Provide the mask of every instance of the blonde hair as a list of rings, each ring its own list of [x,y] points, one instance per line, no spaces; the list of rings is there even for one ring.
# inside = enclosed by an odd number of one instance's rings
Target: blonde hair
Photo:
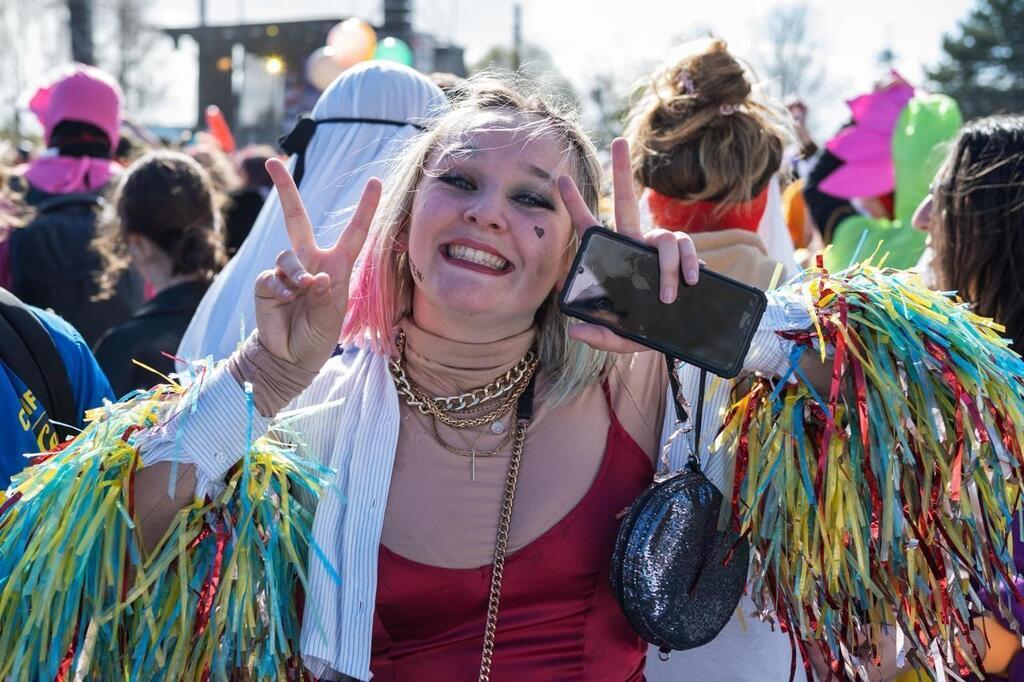
[[[422,135],[416,138],[396,164],[385,184],[385,191],[353,279],[349,300],[349,308],[342,334],[342,344],[369,345],[373,350],[392,355],[396,352],[394,331],[397,324],[411,312],[413,282],[406,251],[401,247],[402,236],[410,224],[414,194],[424,176],[429,158],[472,127],[474,117],[481,112],[507,112],[522,120],[514,128],[528,133],[531,139],[551,133],[565,144],[571,173],[589,209],[596,215],[602,173],[593,144],[572,115],[563,111],[515,78],[488,73],[467,79],[450,98],[455,106]],[[541,370],[550,381],[544,397],[556,404],[577,395],[582,389],[604,377],[613,362],[611,356],[567,337],[568,319],[558,309],[554,290],[536,313]],[[574,229],[568,248],[574,253],[579,244]]]
[[[710,201],[727,205],[748,201],[760,193],[780,167],[783,149],[788,137],[785,113],[780,108],[756,97],[746,69],[728,50],[725,41],[713,39],[704,43],[684,46],[685,57],[663,64],[641,83],[639,98],[629,114],[625,135],[630,144],[632,165],[637,182],[665,196],[692,201]]]

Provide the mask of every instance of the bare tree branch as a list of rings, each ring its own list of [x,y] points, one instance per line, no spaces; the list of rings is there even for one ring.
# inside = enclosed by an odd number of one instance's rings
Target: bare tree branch
[[[0,130],[16,138],[23,120],[23,112],[19,109],[23,104],[29,88],[49,69],[68,58],[69,40],[56,40],[59,33],[69,27],[62,13],[67,11],[67,5],[61,0],[40,3],[34,0],[0,0],[0,63],[3,67],[3,77],[0,81]]]
[[[806,101],[818,100],[824,93],[825,71],[819,60],[822,48],[814,38],[810,27],[811,13],[807,4],[794,4],[777,8],[769,12],[759,25],[763,27],[763,42],[756,61],[771,93],[781,100],[797,97]]]
[[[91,0],[67,0],[72,57],[75,61],[90,65],[95,64],[93,37],[93,9]]]
[[[154,52],[154,44],[165,37],[147,21],[146,13],[150,3],[140,0],[107,0],[102,5],[103,21],[97,23],[104,27],[99,41],[105,48],[100,61],[117,79],[125,95],[125,108],[129,115],[137,115],[158,104],[165,98],[166,83],[158,77],[160,70]]]

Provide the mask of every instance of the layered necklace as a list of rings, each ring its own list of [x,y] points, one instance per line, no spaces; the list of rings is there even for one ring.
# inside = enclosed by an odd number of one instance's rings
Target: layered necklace
[[[532,349],[509,370],[485,386],[458,395],[445,397],[433,396],[411,379],[405,371],[405,333],[401,332],[397,340],[398,358],[390,360],[390,369],[398,392],[408,405],[430,419],[432,435],[440,445],[453,454],[470,458],[471,480],[476,481],[476,458],[493,456],[502,451],[514,438],[514,429],[505,429],[503,418],[513,410],[536,372],[539,362],[536,354]],[[506,433],[505,437],[492,449],[480,450],[474,446],[483,433],[472,444],[459,432],[486,426],[494,436]],[[462,448],[445,441],[438,428],[439,423],[454,429],[468,447]]]
[[[430,394],[408,377],[405,367],[405,333],[400,331],[397,341],[397,358],[390,361],[390,370],[397,390],[407,405],[430,418],[432,434],[439,444],[454,454],[471,458],[471,477],[475,482],[475,462],[477,457],[493,456],[512,443],[496,539],[478,682],[489,682],[496,634],[503,572],[508,543],[511,519],[527,427],[532,414],[532,388],[539,361],[535,351],[531,350],[507,372],[485,386],[456,396],[438,397]],[[488,426],[492,434],[500,435],[506,431],[502,418],[519,407],[514,425],[496,447],[481,452],[467,442],[468,448],[461,448],[444,441],[439,432],[438,422],[458,431]],[[528,406],[522,410],[521,402]]]

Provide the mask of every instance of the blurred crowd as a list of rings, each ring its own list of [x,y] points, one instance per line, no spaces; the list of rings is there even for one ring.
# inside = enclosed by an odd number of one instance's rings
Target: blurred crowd
[[[229,150],[212,134],[200,131],[185,140],[163,140],[126,122],[120,89],[108,75],[92,67],[75,65],[36,93],[29,106],[44,126],[44,140],[8,146],[0,163],[0,284],[28,304],[54,312],[72,325],[93,350],[117,395],[145,385],[155,376],[151,370],[169,373],[174,365],[169,358],[214,275],[244,241],[272,185],[263,164],[277,152],[264,144]],[[153,369],[146,371],[131,362],[133,358]]]

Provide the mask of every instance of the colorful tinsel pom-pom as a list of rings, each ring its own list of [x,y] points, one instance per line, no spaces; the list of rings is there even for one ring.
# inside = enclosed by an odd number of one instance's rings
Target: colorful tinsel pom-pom
[[[722,516],[729,514],[751,541],[755,556],[749,587],[762,618],[780,623],[798,647],[816,646],[837,672],[843,667],[854,676],[858,667],[880,661],[882,640],[904,641],[911,662],[935,674],[977,672],[978,653],[965,635],[980,607],[978,587],[997,593],[1015,574],[1008,535],[1011,517],[1020,512],[1024,433],[1024,363],[999,335],[999,325],[979,317],[953,295],[929,291],[914,274],[861,265],[833,275],[819,268],[789,287],[806,299],[814,324],[811,331],[794,335],[793,382],[758,379],[731,408],[717,446],[736,455]],[[818,391],[799,367],[802,352],[815,356],[831,370],[828,391]]]
[[[314,505],[331,472],[297,456],[294,450],[265,436],[255,441],[243,463],[234,469],[217,500],[197,500],[179,512],[153,552],[145,552],[134,512],[134,481],[142,465],[136,445],[138,431],[152,427],[174,409],[184,392],[178,385],[164,385],[92,412],[91,422],[79,436],[18,475],[0,503],[0,628],[0,678],[13,680],[96,679],[301,679],[304,675],[299,652],[301,605],[311,542]]]

